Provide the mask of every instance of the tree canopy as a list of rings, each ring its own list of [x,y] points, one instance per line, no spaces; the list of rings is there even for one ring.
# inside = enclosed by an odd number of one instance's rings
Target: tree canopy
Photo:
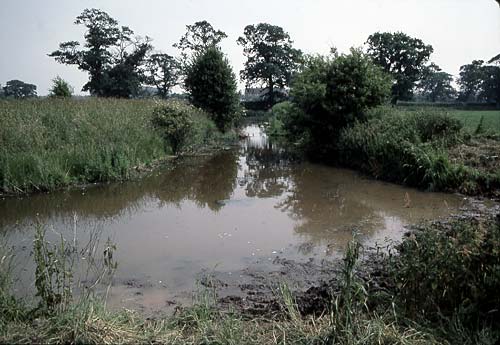
[[[3,88],[3,96],[10,98],[27,98],[36,97],[37,95],[36,89],[37,89],[36,85],[31,84],[18,80],[11,80],[6,82],[6,84]]]
[[[227,59],[219,48],[212,46],[197,55],[186,71],[185,87],[190,95],[191,102],[196,106],[203,109],[211,114],[216,125],[222,130],[226,130],[235,121],[239,114],[238,110],[239,98],[237,91],[237,85],[235,76]]]
[[[161,53],[157,53],[151,55],[147,60],[145,70],[146,78],[145,80],[147,84],[152,85],[156,88],[159,96],[163,98],[167,98],[172,88],[178,84],[180,69],[179,62],[173,57],[167,54]]]
[[[247,25],[244,30],[244,35],[238,38],[237,43],[243,47],[243,52],[247,59],[245,63],[245,67],[240,73],[241,79],[246,81],[247,86],[257,85],[261,86],[265,85],[267,98],[270,104],[273,105],[277,96],[276,87],[280,88],[284,88],[288,86],[291,80],[292,74],[296,69],[301,56],[301,51],[292,46],[293,42],[287,32],[281,27],[265,23],[261,23],[256,25]]]
[[[422,40],[411,37],[401,32],[392,33],[386,32],[382,33],[378,32],[369,36],[367,42],[368,47],[367,51],[375,63],[379,64],[385,71],[391,74],[394,79],[394,83],[392,87],[392,100],[394,104],[399,100],[411,100],[416,82],[420,79],[427,63],[433,51],[432,45],[426,45]]]
[[[112,97],[129,97],[137,93],[143,77],[139,68],[151,47],[149,38],[135,37],[133,31],[125,26],[119,26],[117,21],[111,17],[105,12],[98,9],[86,9],[75,20],[75,25],[83,25],[86,29],[84,36],[85,43],[82,49],[79,41],[71,41],[60,43],[59,49],[49,54],[62,64],[75,65],[81,70],[89,73],[89,81],[83,86],[82,91],[89,91],[92,95]]]
[[[418,84],[418,88],[421,94],[427,101],[434,102],[442,101],[440,102],[453,101],[456,97],[456,91],[452,85],[453,79],[452,75],[443,71],[436,64],[432,63],[424,70],[422,78]]]
[[[174,44],[173,46],[181,51],[181,56],[184,61],[186,60],[195,53],[200,53],[211,47],[217,46],[227,36],[223,31],[215,30],[211,24],[205,20],[199,21],[191,25],[186,25],[186,33],[181,38],[179,42]]]

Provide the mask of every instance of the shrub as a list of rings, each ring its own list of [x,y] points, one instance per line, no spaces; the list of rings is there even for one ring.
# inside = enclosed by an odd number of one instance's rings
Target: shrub
[[[210,113],[218,128],[225,132],[238,118],[240,112],[239,105],[239,98],[237,90],[236,78],[228,61],[220,50],[216,47],[212,47],[199,54],[188,67],[185,82],[185,86],[190,95],[193,105],[197,106]]]
[[[466,176],[463,167],[456,165],[452,165],[447,156],[444,146],[457,139],[461,125],[442,113],[412,112],[393,110],[383,117],[375,116],[366,122],[358,122],[352,126],[344,129],[340,135],[337,147],[338,153],[336,158],[343,164],[363,171],[375,177],[432,190],[444,190],[456,188],[462,184]]]
[[[166,143],[170,145],[174,154],[178,154],[185,146],[189,137],[193,134],[194,124],[192,117],[192,113],[196,112],[195,108],[182,102],[176,101],[170,101],[156,108],[153,113],[152,123],[155,128],[159,130]]]
[[[73,92],[73,88],[64,80],[60,77],[58,76],[52,80],[53,84],[52,88],[50,90],[50,96],[53,97],[71,97]]]
[[[335,142],[341,129],[359,120],[364,119],[367,110],[383,103],[390,97],[390,78],[366,56],[360,50],[352,49],[349,54],[335,55],[331,58],[318,56],[309,58],[303,71],[296,76],[291,88],[291,97],[295,105],[302,111],[289,119],[287,128],[295,128],[296,133],[299,128],[308,133],[313,140],[312,144],[315,150],[327,152],[334,148]]]
[[[500,283],[500,218],[483,220],[472,219],[458,219],[448,223],[433,223],[411,233],[398,247],[399,253],[391,267],[398,291],[399,303],[413,316],[420,313],[430,319],[436,319],[457,315],[469,325],[480,319],[491,318],[500,319],[498,308],[500,301],[498,290]]]

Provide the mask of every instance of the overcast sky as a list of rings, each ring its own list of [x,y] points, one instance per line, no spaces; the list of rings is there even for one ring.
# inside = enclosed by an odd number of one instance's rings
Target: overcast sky
[[[327,53],[333,45],[344,53],[352,46],[362,46],[370,34],[377,31],[402,31],[433,46],[434,52],[431,59],[449,73],[457,75],[460,66],[475,59],[487,60],[500,52],[500,7],[494,0],[249,0],[245,1],[231,0],[0,0],[0,84],[12,79],[17,79],[36,84],[40,95],[46,95],[52,80],[57,74],[70,82],[79,93],[88,76],[75,67],[58,64],[46,54],[57,49],[60,42],[72,40],[83,40],[83,28],[73,24],[75,18],[83,9],[95,7],[104,10],[121,24],[129,26],[137,34],[150,36],[156,49],[175,56],[178,52],[171,46],[185,33],[185,25],[201,20],[207,20],[217,29],[223,30],[229,37],[222,42],[222,48],[229,58],[237,75],[245,62],[241,47],[235,43],[246,25],[266,22],[281,26],[288,32],[298,48],[307,53]]]

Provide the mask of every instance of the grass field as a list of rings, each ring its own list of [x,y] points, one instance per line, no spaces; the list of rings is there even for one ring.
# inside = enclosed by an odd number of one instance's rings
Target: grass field
[[[84,183],[103,182],[130,178],[133,172],[171,153],[171,147],[166,144],[159,132],[153,128],[152,122],[153,110],[162,103],[155,100],[126,100],[90,98],[85,100],[63,99],[7,100],[0,102],[0,193],[21,193],[37,191],[48,191],[65,186]],[[191,115],[195,128],[187,143],[190,149],[206,146],[221,137],[213,122],[202,112],[197,110]]]
[[[477,111],[465,110],[446,110],[454,117],[460,120],[464,124],[464,128],[470,131],[474,131],[477,129],[482,117],[483,119],[483,128],[485,131],[492,130],[490,131],[500,132],[500,110]]]

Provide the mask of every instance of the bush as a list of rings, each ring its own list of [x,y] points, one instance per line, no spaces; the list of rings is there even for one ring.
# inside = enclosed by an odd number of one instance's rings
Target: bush
[[[206,50],[197,56],[188,68],[185,82],[185,86],[190,95],[191,102],[196,106],[201,108],[211,114],[212,118],[220,130],[225,131],[238,119],[240,112],[236,80],[235,76],[229,63],[222,52],[217,47],[213,47]]]
[[[376,115],[366,122],[359,122],[343,130],[340,135],[337,147],[338,153],[336,157],[340,163],[365,172],[377,178],[398,182],[430,190],[445,190],[457,188],[461,185],[466,177],[464,169],[460,166],[451,164],[446,153],[446,145],[457,140],[461,125],[443,113],[415,112],[405,112],[393,110],[386,115],[381,117]]]
[[[73,92],[73,88],[64,80],[60,77],[58,76],[52,80],[53,84],[52,88],[50,90],[50,96],[53,97],[71,97]]]
[[[152,124],[161,134],[166,144],[170,145],[174,154],[178,154],[184,148],[189,137],[193,134],[194,124],[191,113],[196,112],[195,108],[185,103],[177,101],[170,101],[156,108],[153,113]]]
[[[367,110],[385,102],[390,97],[390,78],[366,56],[359,50],[352,49],[349,54],[335,55],[331,58],[318,56],[309,58],[303,71],[297,75],[291,87],[291,98],[293,102],[302,112],[295,112],[294,116],[289,119],[286,128],[296,132],[300,129],[313,139],[312,145],[315,150],[326,152],[330,151],[334,148],[336,140],[341,129],[355,122],[365,118]]]
[[[497,291],[500,286],[500,219],[498,215],[495,219],[480,220],[474,219],[458,219],[448,223],[435,223],[413,231],[398,248],[399,252],[391,267],[398,291],[399,304],[412,316],[419,314],[431,320],[438,320],[443,317],[459,316],[467,325],[471,326],[481,319],[493,318],[500,321],[500,313],[497,308],[500,304],[500,296]]]

